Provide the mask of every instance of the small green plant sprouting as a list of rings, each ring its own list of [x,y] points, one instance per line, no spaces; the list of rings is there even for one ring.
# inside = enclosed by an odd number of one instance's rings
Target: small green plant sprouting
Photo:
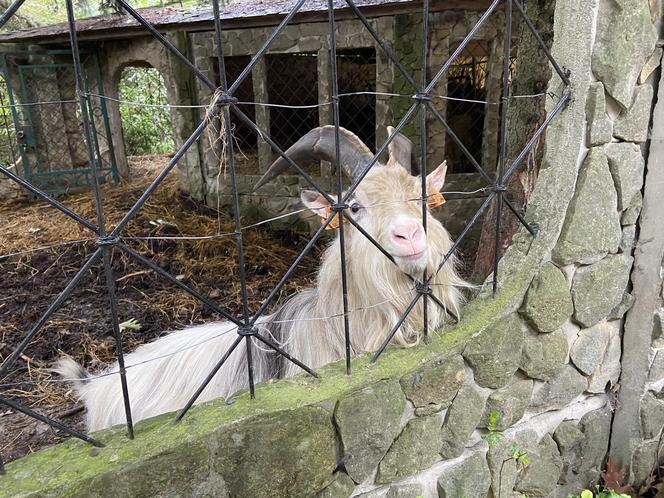
[[[488,432],[487,434],[482,436],[482,437],[487,443],[490,447],[495,445],[502,439],[503,435],[497,428],[501,418],[501,413],[494,410],[489,413],[487,426]]]
[[[512,457],[507,460],[514,460],[517,464],[523,467],[527,467],[530,463],[528,457],[527,452],[520,449],[517,444],[513,444],[508,448]]]
[[[528,457],[527,452],[519,448],[519,447],[515,442],[509,446],[508,451],[508,458],[504,459],[501,464],[499,475],[499,485],[498,498],[501,498],[502,488],[502,478],[504,467],[507,462],[514,461],[518,469],[518,467],[524,468],[530,464]]]
[[[630,498],[630,495],[624,494],[619,494],[612,490],[603,489],[599,485],[595,485],[594,492],[588,489],[584,489],[579,495],[568,495],[568,498]]]

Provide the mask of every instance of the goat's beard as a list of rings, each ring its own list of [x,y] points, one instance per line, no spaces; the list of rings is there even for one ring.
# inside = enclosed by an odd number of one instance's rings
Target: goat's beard
[[[405,257],[395,257],[395,261],[399,269],[404,273],[414,278],[419,279],[423,273],[427,268],[429,257],[429,251],[427,248],[423,253],[416,258],[412,259]]]

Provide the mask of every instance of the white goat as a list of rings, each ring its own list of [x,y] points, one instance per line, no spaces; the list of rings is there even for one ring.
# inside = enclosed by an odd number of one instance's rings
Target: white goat
[[[440,222],[430,216],[426,234],[421,223],[421,178],[410,174],[412,143],[400,133],[389,147],[389,163],[374,165],[350,199],[348,213],[393,256],[396,265],[383,255],[370,241],[351,225],[346,225],[346,259],[348,283],[349,318],[352,354],[376,351],[415,295],[412,277],[419,278],[425,269],[432,275],[451,246],[450,236]],[[231,322],[216,322],[173,332],[139,348],[125,357],[132,412],[135,421],[183,407],[236,338],[236,328]],[[258,320],[257,327],[262,335],[281,344],[288,353],[313,369],[345,357],[341,278],[339,241],[338,236],[325,251],[315,287],[294,295],[275,313]],[[124,422],[125,414],[118,375],[92,376],[70,358],[62,358],[55,368],[65,378],[75,379],[76,390],[87,409],[87,428],[94,431]],[[246,347],[240,343],[198,399],[198,403],[230,395],[247,387]],[[310,159],[334,161],[334,128],[330,126],[313,129],[286,152],[295,161]],[[295,375],[301,369],[253,338],[257,347],[252,350],[255,382]],[[458,288],[468,285],[456,274],[453,256],[431,282],[433,294],[457,315],[462,298]],[[340,163],[351,178],[356,178],[373,156],[358,137],[344,129],[340,129]],[[423,325],[423,308],[420,300],[394,337],[393,343],[409,347],[420,341]],[[302,203],[324,219],[329,215],[329,202],[317,192],[303,191]],[[437,194],[444,184],[446,167],[444,163],[427,176],[428,194]],[[446,312],[433,303],[428,306],[429,329],[439,328],[446,319]],[[258,183],[257,188],[289,168],[287,161],[280,157]],[[100,374],[118,373],[117,362]]]

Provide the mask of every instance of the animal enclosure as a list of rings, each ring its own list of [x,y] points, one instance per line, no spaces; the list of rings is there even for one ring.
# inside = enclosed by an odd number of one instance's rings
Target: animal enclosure
[[[15,366],[48,319],[61,306],[91,267],[103,263],[119,364],[119,375],[129,437],[134,436],[120,319],[110,256],[116,251],[149,268],[231,322],[237,336],[179,415],[181,419],[235,350],[246,347],[246,385],[254,398],[253,355],[258,359],[265,350],[284,360],[284,370],[292,371],[292,364],[315,378],[315,371],[289,352],[288,342],[259,328],[257,320],[271,308],[304,259],[338,216],[340,271],[340,307],[314,319],[338,321],[345,345],[346,372],[350,375],[352,351],[371,351],[375,362],[394,338],[404,344],[417,342],[434,328],[459,319],[457,301],[450,297],[454,286],[464,283],[455,276],[456,250],[493,201],[495,230],[492,285],[495,293],[498,285],[502,210],[511,212],[532,237],[537,231],[523,219],[522,208],[511,203],[507,182],[535,146],[549,124],[569,100],[568,76],[556,63],[518,2],[495,2],[457,22],[462,32],[437,38],[435,49],[429,41],[430,32],[442,32],[450,21],[425,3],[422,13],[397,16],[393,29],[417,34],[421,43],[411,43],[406,35],[385,40],[388,17],[371,23],[352,1],[347,2],[355,20],[337,21],[331,7],[319,11],[330,16],[329,23],[312,24],[309,36],[300,39],[289,22],[306,1],[298,1],[274,32],[265,28],[255,30],[252,40],[242,39],[242,33],[222,30],[218,8],[213,9],[214,32],[194,32],[191,60],[177,48],[178,38],[158,37],[159,47],[142,56],[145,63],[160,70],[166,82],[179,150],[115,226],[107,229],[100,187],[104,153],[123,162],[124,152],[111,146],[123,139],[107,129],[105,146],[98,146],[97,127],[119,122],[117,76],[153,40],[121,45],[123,53],[107,52],[98,66],[95,59],[82,59],[76,39],[74,18],[70,18],[69,30],[82,124],[97,204],[97,224],[84,219],[5,167],[0,171],[98,235],[97,247],[58,297],[4,361],[1,368],[4,376]],[[235,225],[234,231],[208,236],[212,238],[229,237],[236,239],[242,319],[225,305],[206,297],[158,264],[132,250],[125,228],[179,162],[181,187],[195,199],[200,197],[191,180],[197,162],[205,186],[202,200],[223,208],[221,188],[227,186]],[[258,179],[241,168],[250,164],[238,160],[243,148],[250,150],[256,144],[261,187],[290,167],[300,172],[299,184],[308,182],[329,210],[307,245],[256,307],[250,305],[246,266],[253,256],[245,251],[243,227],[241,199],[250,194],[240,186]],[[435,258],[423,267],[401,263],[400,256],[380,242],[380,230],[355,220],[354,193],[361,193],[377,168],[394,178],[421,171],[419,185],[408,180],[408,193],[391,192],[401,203],[414,203],[423,227],[446,234],[438,240],[448,241],[447,232],[428,213],[449,197],[481,194],[479,207],[460,226],[454,240],[430,249]],[[356,346],[349,316],[385,305],[348,300],[344,231],[351,245],[360,239],[391,272],[401,268],[400,279],[409,278],[407,297],[382,296],[398,303],[399,313],[388,321],[378,343]],[[514,25],[522,26],[519,36],[532,37],[540,53],[532,65],[551,65],[559,81],[557,93],[511,93]],[[508,106],[517,100],[553,103],[549,113],[541,112],[538,122],[525,123],[533,132],[507,150]],[[337,143],[339,155],[318,148],[314,157],[325,162],[312,170],[302,169],[283,151],[300,143],[299,138],[313,128],[328,134],[320,142]],[[435,167],[450,150],[450,139],[465,159],[450,158],[451,168],[461,173],[471,165],[483,186],[471,189],[458,177],[458,191],[443,190],[446,166]],[[358,165],[344,162],[352,136],[340,126],[344,125],[375,147],[377,154],[361,148],[362,160]],[[482,59],[475,37],[490,38],[500,31],[502,52],[497,46]],[[1,402],[32,417],[44,417],[10,397],[1,397]],[[49,418],[49,423],[68,433],[100,446],[98,441]],[[501,133],[476,135],[492,114]],[[197,104],[184,102],[183,81],[196,88]],[[151,24],[122,0],[122,5],[137,22],[151,30]],[[90,60],[98,80],[94,93],[89,87]],[[361,209],[378,208],[384,200],[373,196]],[[484,161],[483,150],[491,147],[496,163]],[[11,109],[23,109],[32,102],[24,96]],[[170,236],[156,235],[147,240],[168,241]],[[102,85],[98,74],[114,75]],[[283,43],[290,43],[288,51],[277,53]],[[484,104],[484,113],[469,104]],[[283,212],[261,223],[285,217]],[[48,54],[64,58],[67,51]],[[492,56],[493,73],[486,69]],[[388,151],[387,167],[380,164]],[[103,111],[98,119],[94,103]],[[194,127],[190,137],[181,133]],[[198,112],[198,125],[190,120]],[[416,325],[413,317],[424,317]]]
[[[661,66],[653,1],[598,2],[509,0],[453,2],[260,2],[188,13],[175,10],[134,10],[122,0],[128,15],[85,20],[2,36],[0,40],[35,50],[67,50],[78,76],[89,77],[79,57],[97,51],[105,89],[94,93],[77,77],[87,157],[96,166],[90,103],[105,101],[122,187],[93,182],[90,193],[49,198],[5,164],[0,173],[42,200],[24,204],[30,226],[17,208],[15,245],[0,263],[11,270],[13,286],[34,273],[39,292],[0,297],[0,313],[9,313],[13,326],[0,360],[0,420],[11,420],[10,439],[20,441],[26,426],[47,428],[45,439],[68,434],[80,437],[6,464],[0,494],[86,495],[359,496],[568,496],[595,485],[604,468],[627,468],[623,482],[647,497],[654,495],[662,435],[664,364],[661,263],[664,249],[658,201],[662,194],[662,86],[657,108],[652,104]],[[123,69],[134,64],[154,67],[164,80],[174,139],[178,151],[145,173],[145,183],[134,183],[119,128],[122,99],[115,86]],[[90,430],[121,423],[115,430],[86,434],[70,415],[35,403],[45,386],[63,391],[72,384],[83,398]],[[79,354],[91,373],[65,361],[66,379],[45,379],[34,361],[45,344]],[[54,209],[69,219],[55,248],[40,248],[40,220]],[[463,308],[459,296],[465,278],[481,283]],[[304,235],[266,230],[300,224]],[[178,331],[150,340],[175,318]],[[453,264],[462,249],[464,270]],[[78,331],[94,340],[76,342]],[[6,110],[23,108],[20,99]]]

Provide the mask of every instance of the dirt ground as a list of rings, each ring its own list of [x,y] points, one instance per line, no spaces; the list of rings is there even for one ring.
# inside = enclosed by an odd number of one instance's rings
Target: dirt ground
[[[24,201],[0,207],[0,364],[8,356],[95,249],[93,240],[28,252],[33,249],[68,241],[91,238],[91,233],[43,202]],[[65,303],[45,325],[9,374],[0,380],[0,392],[83,432],[83,414],[68,386],[57,382],[48,368],[60,354],[67,353],[94,371],[115,360],[115,353],[105,283],[100,268],[94,267]],[[120,321],[135,319],[141,329],[126,329],[123,334],[126,353],[170,330],[219,318],[201,304],[160,277],[116,251],[112,263],[116,284]],[[237,272],[235,237],[227,236],[206,240],[128,241],[133,248],[237,316],[241,314],[241,296]],[[125,231],[126,236],[183,235],[205,236],[233,232],[232,221],[228,213],[219,213],[199,205],[177,190],[177,181],[173,175],[155,193]],[[288,232],[274,232],[264,227],[244,231],[250,306],[255,310],[285,272],[307,241],[303,236]],[[62,440],[64,435],[44,424],[0,406],[0,456],[7,462]],[[117,186],[103,186],[103,194],[108,230],[118,222],[165,163],[165,156],[132,160],[132,180]],[[320,247],[308,256],[279,296],[279,302],[300,288],[313,284],[319,253]],[[61,199],[64,204],[91,220],[96,219],[92,193],[81,193]]]

